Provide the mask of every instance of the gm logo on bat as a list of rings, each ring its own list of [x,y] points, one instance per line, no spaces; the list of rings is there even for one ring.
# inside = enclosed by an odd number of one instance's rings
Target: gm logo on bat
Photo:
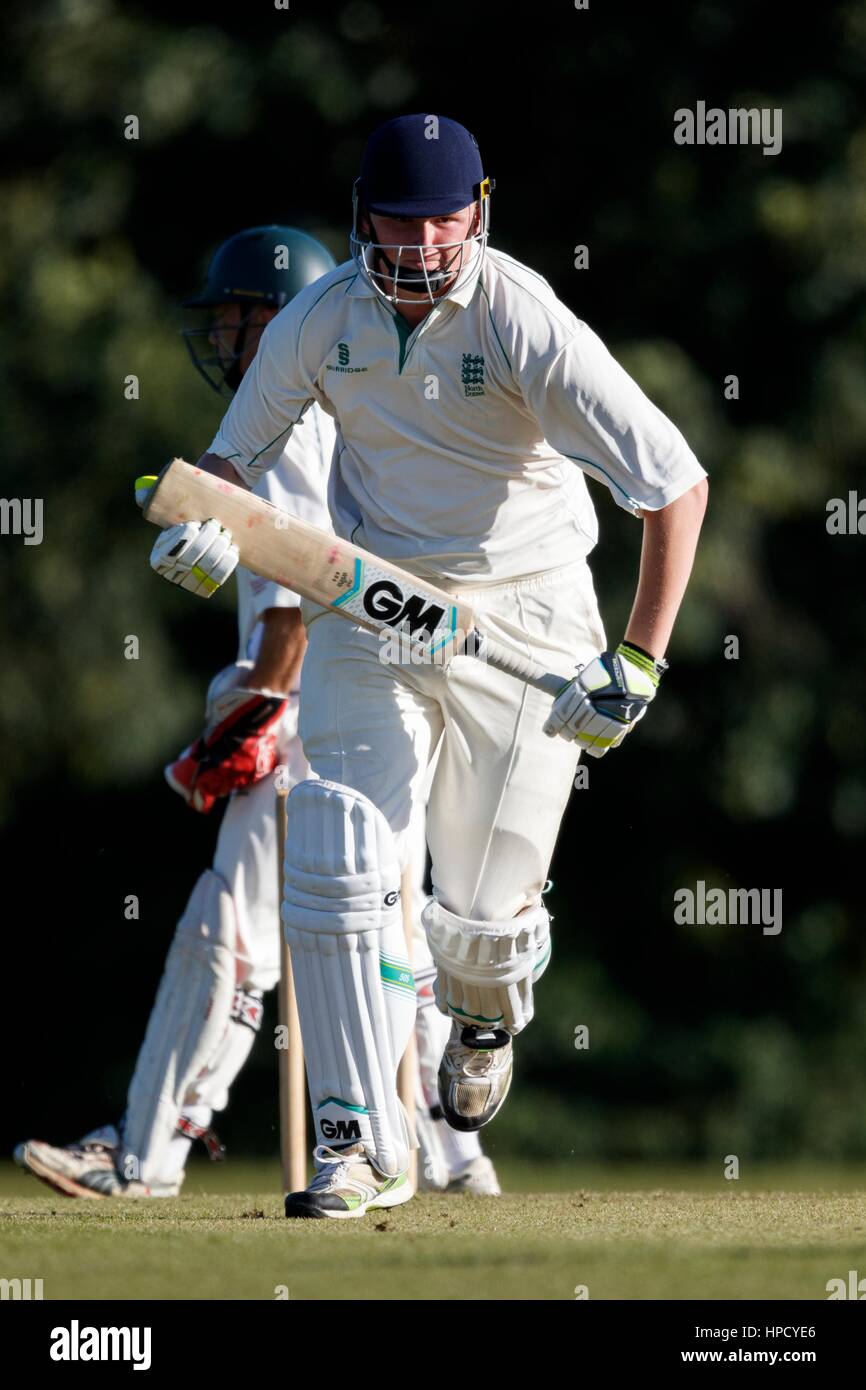
[[[390,626],[398,626],[405,621],[413,637],[425,632],[430,639],[443,623],[445,611],[441,605],[432,604],[425,609],[425,595],[413,594],[407,599],[395,581],[381,580],[371,585],[363,594],[363,607],[367,614],[378,622]]]
[[[331,603],[331,607],[350,613],[382,630],[397,629],[407,632],[411,643],[426,646],[432,654],[453,642],[457,636],[457,606],[441,604],[424,592],[404,588],[396,579],[359,557],[355,557],[350,589]]]

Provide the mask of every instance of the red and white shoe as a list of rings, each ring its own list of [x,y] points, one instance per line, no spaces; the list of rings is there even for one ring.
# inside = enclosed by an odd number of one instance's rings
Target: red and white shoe
[[[79,1143],[59,1148],[38,1140],[30,1140],[18,1145],[14,1152],[15,1162],[62,1195],[96,1199],[111,1197],[135,1198],[178,1195],[180,1182],[170,1190],[165,1184],[158,1190],[141,1182],[125,1179],[117,1166],[121,1153],[120,1139],[115,1126],[107,1126],[87,1134]]]

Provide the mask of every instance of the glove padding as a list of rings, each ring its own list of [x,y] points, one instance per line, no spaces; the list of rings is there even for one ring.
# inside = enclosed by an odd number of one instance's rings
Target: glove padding
[[[661,675],[667,668],[667,662],[654,660],[647,652],[623,641],[614,652],[605,651],[581,669],[559,692],[543,728],[547,736],[559,735],[569,741],[574,741],[590,756],[600,758],[610,749],[618,746],[644,715],[655,694]]]
[[[210,597],[231,575],[238,564],[239,554],[237,546],[233,542],[231,533],[213,518],[203,522],[186,522],[167,528],[160,533],[151,553],[150,564],[155,571],[170,582],[201,596]]]
[[[218,799],[250,786],[268,776],[277,765],[277,726],[291,698],[271,691],[254,689],[237,683],[247,676],[251,665],[247,661],[226,668],[212,681],[208,694],[205,732],[177,760],[165,768],[166,781],[186,800],[191,809],[208,814]]]

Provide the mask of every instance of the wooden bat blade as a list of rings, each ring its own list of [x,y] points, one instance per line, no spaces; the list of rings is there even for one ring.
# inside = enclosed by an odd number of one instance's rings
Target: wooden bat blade
[[[567,679],[545,671],[534,660],[477,631],[471,606],[365,550],[311,525],[252,493],[177,458],[163,469],[143,510],[146,519],[160,527],[215,518],[232,533],[242,564],[253,572],[330,609],[375,632],[391,631],[429,659],[445,661],[464,650],[499,670],[555,696]]]
[[[474,624],[472,609],[441,590],[354,545],[309,524],[256,495],[176,458],[161,473],[144,509],[145,518],[160,527],[215,518],[232,533],[242,564],[257,574],[337,612],[374,631],[390,630],[410,636],[412,644],[432,654],[458,652]]]

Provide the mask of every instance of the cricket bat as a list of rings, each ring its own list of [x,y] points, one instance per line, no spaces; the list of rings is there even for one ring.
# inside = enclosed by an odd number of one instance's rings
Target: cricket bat
[[[493,667],[555,696],[566,680],[508,648],[477,628],[472,606],[363,549],[311,525],[250,492],[177,458],[160,473],[144,507],[145,519],[162,528],[189,521],[205,521],[213,517],[231,532],[244,567],[377,633],[388,631],[408,641],[420,660],[447,662],[453,654],[473,655]]]

